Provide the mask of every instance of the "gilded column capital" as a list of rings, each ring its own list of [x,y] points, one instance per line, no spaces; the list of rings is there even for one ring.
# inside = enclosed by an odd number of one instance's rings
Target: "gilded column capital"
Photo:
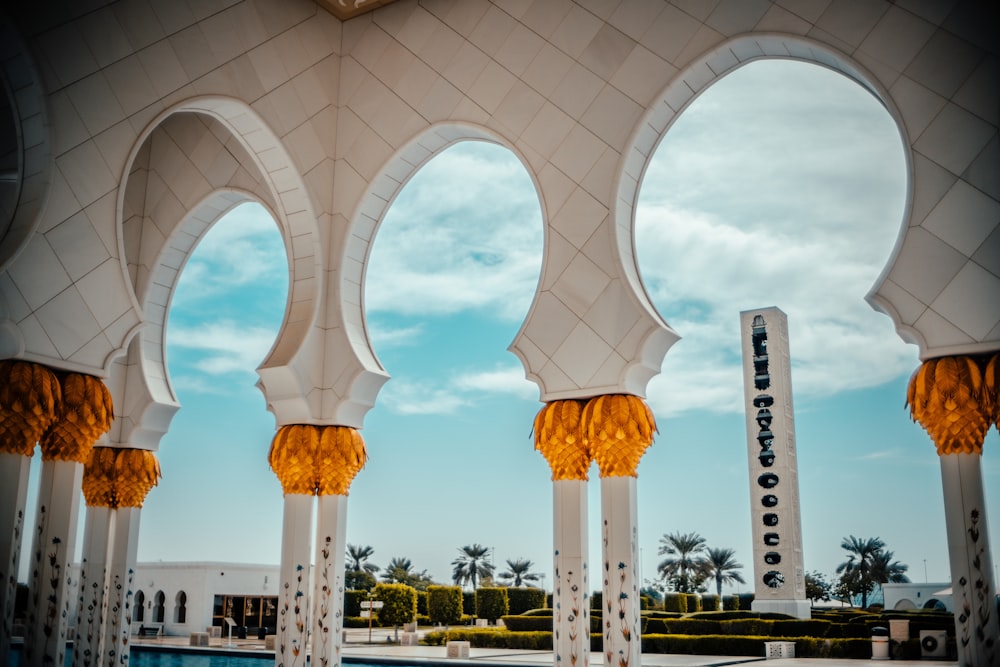
[[[981,453],[984,440],[989,427],[998,421],[998,353],[988,357],[973,355],[960,355],[928,359],[911,376],[908,386],[906,404],[910,410],[911,418],[926,430],[935,444],[939,455],[958,453]]]
[[[586,443],[600,469],[600,477],[637,477],[637,466],[646,449],[651,445],[657,430],[653,413],[643,399],[629,394],[608,394],[591,398],[584,407],[581,419]]]
[[[350,484],[367,460],[366,448],[360,432],[352,427],[332,425],[322,426],[303,424],[281,426],[273,439],[267,461],[282,485],[284,494],[322,495],[348,495]]]
[[[548,402],[540,409],[535,418],[533,428],[535,449],[541,452],[548,462],[552,471],[552,480],[587,480],[592,457],[586,445],[581,423],[584,401],[575,399],[565,399]]]
[[[113,406],[111,394],[104,382],[94,376],[76,373],[59,374],[62,391],[62,399],[57,410],[57,418],[45,432],[40,440],[44,460],[62,460],[86,463],[90,457],[93,446],[99,437],[110,429],[113,418]]]
[[[62,388],[56,375],[48,368],[40,364],[10,359],[0,361],[0,451],[31,457],[36,444],[57,417],[57,411],[62,398]]]
[[[142,449],[113,447],[94,447],[84,470],[82,488],[87,505],[114,509],[128,507],[141,508],[148,493],[158,482],[162,475],[157,457],[154,452]]]

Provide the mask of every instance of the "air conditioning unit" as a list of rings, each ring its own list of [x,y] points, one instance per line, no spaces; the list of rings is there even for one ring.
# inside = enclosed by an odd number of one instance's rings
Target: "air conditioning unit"
[[[947,633],[943,630],[920,630],[921,658],[947,658]]]

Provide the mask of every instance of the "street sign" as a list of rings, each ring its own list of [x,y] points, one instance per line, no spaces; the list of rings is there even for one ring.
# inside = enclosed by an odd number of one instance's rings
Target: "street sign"
[[[369,610],[362,610],[360,613],[360,617],[363,618],[372,618],[372,612]]]
[[[359,606],[363,609],[381,609],[384,605],[383,601],[376,600],[374,601],[362,601]]]

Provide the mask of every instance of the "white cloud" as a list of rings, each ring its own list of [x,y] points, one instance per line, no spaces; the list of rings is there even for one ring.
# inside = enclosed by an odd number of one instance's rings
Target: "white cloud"
[[[505,394],[526,399],[538,399],[539,393],[537,385],[526,379],[523,368],[519,365],[505,368],[499,367],[492,370],[467,373],[457,376],[453,382],[454,386],[461,390],[475,391],[493,394]]]
[[[190,327],[180,326],[170,327],[167,332],[168,348],[175,349],[191,360],[185,365],[208,375],[218,376],[233,373],[253,373],[270,349],[275,339],[275,332],[269,328],[248,326],[229,320],[217,320]]]
[[[865,92],[836,74],[802,64],[776,61],[755,64],[723,79],[685,112],[663,140],[645,178],[637,214],[636,245],[644,282],[659,311],[684,338],[668,352],[661,377],[650,383],[649,400],[661,414],[670,415],[697,408],[728,412],[742,410],[739,311],[776,305],[789,315],[794,390],[798,396],[823,397],[845,390],[880,385],[916,367],[916,352],[896,336],[887,317],[873,311],[864,298],[889,255],[902,217],[906,169],[899,139],[887,113]]]
[[[524,168],[508,150],[491,144],[467,142],[454,146],[425,165],[404,188],[391,207],[374,242],[365,282],[365,301],[368,311],[408,314],[448,314],[468,309],[480,309],[506,320],[519,321],[526,314],[540,274],[543,237],[540,207],[533,185]]]
[[[418,345],[424,331],[424,326],[420,324],[406,327],[392,327],[383,323],[374,323],[368,319],[367,326],[368,333],[373,346],[377,350],[383,350],[389,348]]]
[[[443,388],[434,386],[428,383],[416,383],[398,379],[392,379],[382,389],[379,396],[379,403],[386,406],[392,412],[404,415],[449,415],[470,404],[468,399],[456,393],[450,388]]]
[[[198,303],[210,298],[225,294],[234,288],[264,281],[287,283],[289,270],[285,251],[278,227],[265,208],[255,204],[242,204],[225,215],[225,223],[215,225],[200,240],[191,259],[184,267],[180,280],[189,288],[177,290],[175,301]]]

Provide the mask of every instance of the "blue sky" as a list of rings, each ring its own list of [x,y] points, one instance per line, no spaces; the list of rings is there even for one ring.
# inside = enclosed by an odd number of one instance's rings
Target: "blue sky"
[[[732,73],[697,100],[667,133],[644,179],[636,226],[636,248],[645,285],[660,313],[684,337],[668,352],[661,374],[650,383],[648,401],[658,419],[659,435],[638,469],[639,526],[642,578],[654,579],[659,538],[666,533],[698,531],[714,547],[733,547],[749,581],[752,577],[751,527],[738,327],[740,310],[776,305],[789,314],[805,565],[832,578],[844,536],[881,537],[918,582],[948,580],[940,470],[933,444],[904,408],[906,382],[918,364],[916,348],[900,341],[888,319],[863,301],[889,255],[903,215],[906,170],[900,138],[883,107],[864,90],[835,73],[811,65],[765,60]],[[459,547],[476,542],[493,547],[498,568],[506,559],[529,558],[550,585],[552,537],[550,470],[530,439],[539,393],[508,348],[530,306],[541,266],[542,222],[538,200],[526,171],[509,151],[491,144],[464,142],[427,163],[397,198],[376,236],[366,279],[365,298],[370,333],[380,360],[392,376],[362,429],[371,458],[350,489],[347,542],[374,546],[376,565],[401,555],[446,583]],[[284,312],[288,269],[277,228],[260,207],[243,206],[230,213],[205,236],[186,267],[173,300],[167,335],[170,374],[182,407],[158,451],[164,477],[145,502],[139,548],[139,561],[210,560],[276,564],[280,557],[282,490],[265,462],[275,423],[254,383]],[[995,429],[988,438],[983,462],[994,546],[1000,469]],[[599,481],[595,465],[590,486],[591,558],[598,561]]]

